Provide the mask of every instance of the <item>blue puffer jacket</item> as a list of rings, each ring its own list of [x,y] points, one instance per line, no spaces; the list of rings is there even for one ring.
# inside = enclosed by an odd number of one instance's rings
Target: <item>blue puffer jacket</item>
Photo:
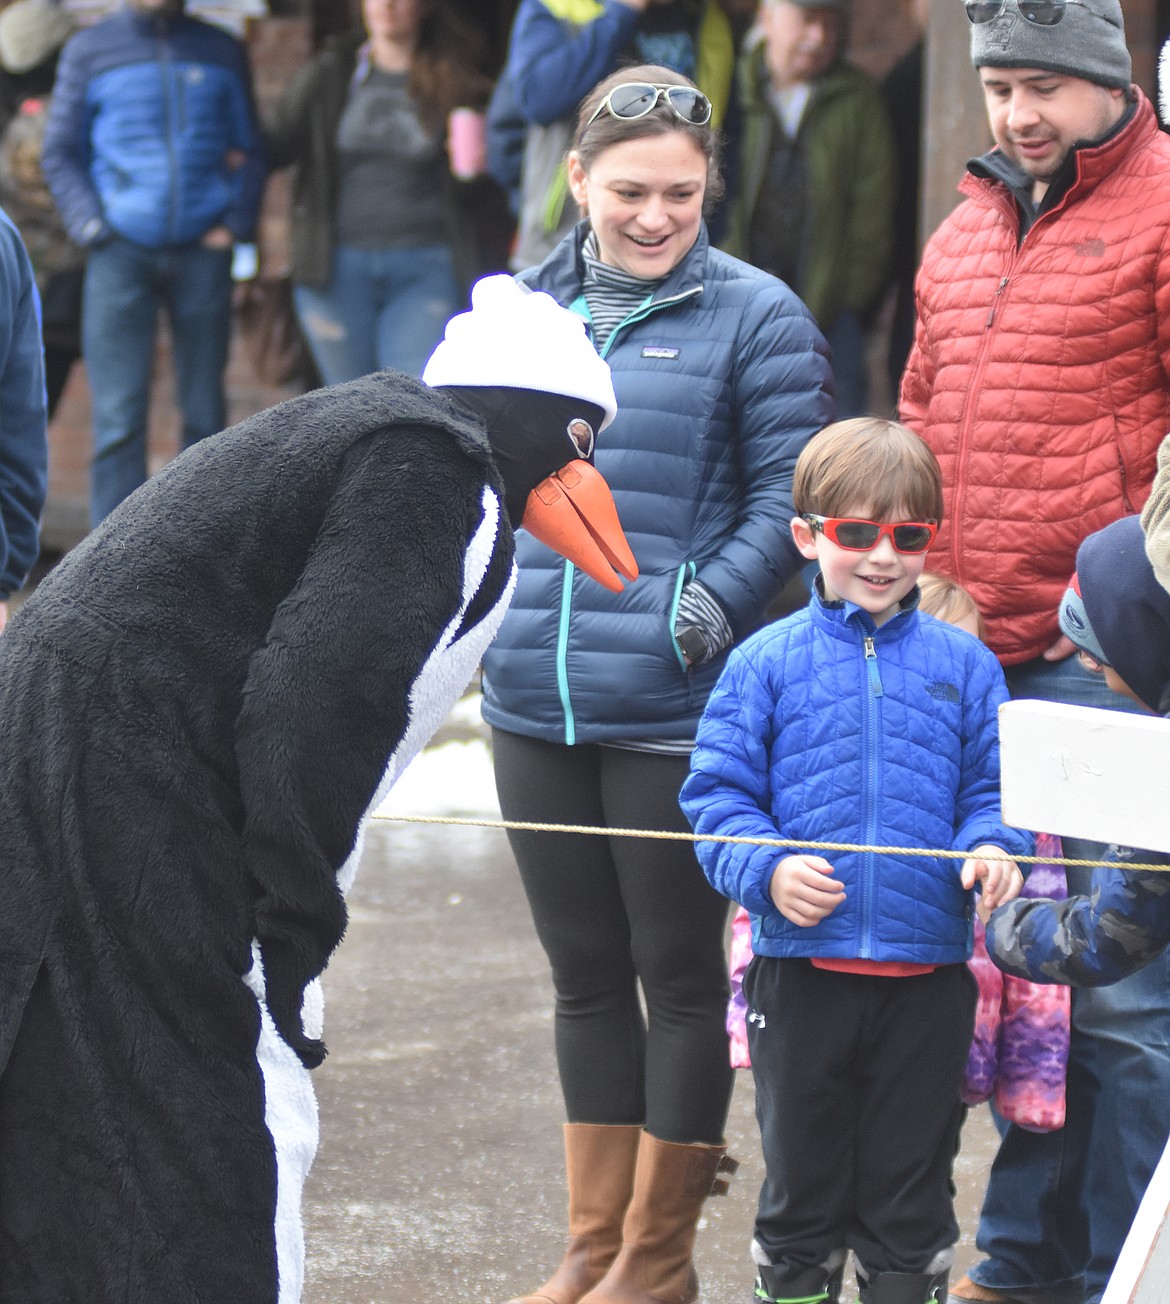
[[[518,537],[519,583],[501,632],[485,658],[485,720],[504,730],[561,743],[690,739],[725,658],[688,671],[672,635],[681,586],[695,577],[719,599],[738,638],[758,625],[768,604],[802,563],[790,537],[792,473],[796,457],[808,439],[834,417],[827,346],[803,305],[782,282],[709,247],[705,229],[693,248],[647,303],[614,331],[603,352],[612,369],[619,414],[599,438],[595,463],[613,490],[624,529],[640,568],[640,577],[618,596],[602,588],[522,531]],[[588,316],[583,299],[580,248],[589,227],[584,222],[538,267],[520,278]]]
[[[732,655],[704,715],[681,804],[697,833],[965,851],[988,842],[1016,856],[1031,852],[1031,836],[1003,825],[1000,817],[997,709],[1008,698],[1002,671],[992,653],[975,638],[916,610],[916,600],[876,630],[868,614],[850,603],[826,604],[816,595],[808,608],[761,631]],[[757,954],[788,957],[835,957],[939,964],[965,961],[972,948],[972,903],[960,883],[961,860],[823,851],[846,890],[845,899],[817,926],[799,927],[782,916],[767,893],[777,861],[797,850],[699,842],[699,860],[716,890],[744,905],[753,917],[753,947]]]
[[[113,232],[147,248],[194,243],[216,224],[227,226],[238,241],[252,238],[265,175],[246,55],[241,43],[219,28],[181,15],[169,18],[121,11],[70,39],[60,59],[43,146],[42,170],[71,237],[83,246],[103,241]]]

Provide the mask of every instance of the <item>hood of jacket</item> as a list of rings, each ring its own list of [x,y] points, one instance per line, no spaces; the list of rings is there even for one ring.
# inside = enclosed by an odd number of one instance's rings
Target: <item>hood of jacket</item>
[[[1087,537],[1077,553],[1077,571],[1087,616],[1110,665],[1151,710],[1164,715],[1170,712],[1170,595],[1156,579],[1145,549],[1139,517],[1128,516]]]

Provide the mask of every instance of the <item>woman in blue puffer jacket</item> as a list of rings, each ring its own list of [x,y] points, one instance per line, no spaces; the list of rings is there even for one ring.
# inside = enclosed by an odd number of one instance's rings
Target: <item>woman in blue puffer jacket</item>
[[[761,623],[766,608],[802,564],[789,532],[793,465],[804,443],[835,416],[827,346],[800,300],[780,281],[709,247],[702,213],[720,189],[709,103],[687,79],[657,65],[613,73],[585,98],[568,163],[569,188],[588,218],[522,280],[580,312],[612,371],[619,413],[600,439],[595,461],[611,487],[642,574],[618,595],[589,583],[532,537],[518,537],[519,585],[510,611],[485,661],[484,716],[492,727],[497,787],[508,820],[687,832],[677,801],[699,717],[730,646]],[[514,831],[510,839],[556,989],[556,1049],[567,1113],[570,1242],[559,1268],[524,1304],[617,1304],[649,1297],[685,1301],[698,1297],[690,1253],[702,1199],[717,1182],[732,1084],[724,1019],[728,986],[723,941],[727,902],[707,885],[688,842]]]

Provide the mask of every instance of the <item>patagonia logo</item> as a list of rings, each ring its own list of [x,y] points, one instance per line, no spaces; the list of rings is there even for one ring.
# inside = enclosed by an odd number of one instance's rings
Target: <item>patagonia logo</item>
[[[958,689],[952,684],[939,681],[935,681],[927,684],[927,691],[931,697],[937,700],[958,703],[962,700]]]
[[[680,349],[663,346],[644,346],[641,351],[641,358],[669,360],[676,360],[680,355]]]
[[[1077,242],[1073,247],[1073,251],[1077,256],[1094,257],[1103,257],[1106,251],[1105,243],[1100,237]]]

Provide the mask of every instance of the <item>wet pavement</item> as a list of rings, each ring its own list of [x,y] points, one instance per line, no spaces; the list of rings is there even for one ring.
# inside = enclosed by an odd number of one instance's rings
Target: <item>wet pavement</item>
[[[377,822],[368,829],[361,870],[352,893],[350,931],[325,975],[327,1061],[313,1074],[321,1107],[321,1147],[306,1190],[307,1273],[304,1304],[432,1304],[435,1300],[499,1304],[542,1281],[559,1259],[565,1233],[561,1102],[553,1055],[551,986],[503,832],[488,829]],[[731,1152],[742,1162],[728,1198],[708,1201],[694,1252],[706,1304],[751,1304],[748,1252],[755,1195],[761,1176],[750,1073],[738,1072],[728,1131]],[[469,723],[467,705],[423,761],[430,775],[417,804],[487,815],[478,785],[487,764],[482,733]],[[985,1106],[969,1117],[955,1173],[962,1235],[954,1277],[975,1261],[974,1226],[996,1138]],[[392,800],[401,810],[410,771]]]

